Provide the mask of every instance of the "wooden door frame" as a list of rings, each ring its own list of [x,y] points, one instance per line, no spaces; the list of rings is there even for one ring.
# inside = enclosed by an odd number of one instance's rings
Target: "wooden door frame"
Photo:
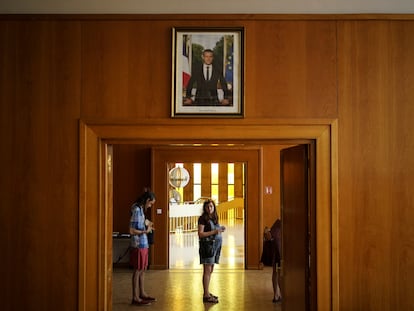
[[[259,269],[259,262],[261,251],[261,245],[262,231],[257,229],[257,223],[262,229],[262,215],[260,207],[262,203],[261,189],[260,176],[262,169],[261,159],[262,157],[262,147],[257,146],[217,146],[213,147],[207,146],[155,146],[152,150],[152,177],[154,177],[151,187],[157,195],[157,206],[168,206],[168,179],[167,163],[172,162],[189,162],[210,160],[220,162],[226,162],[230,160],[236,162],[242,162],[246,164],[245,180],[246,184],[245,205],[250,208],[245,209],[244,230],[245,235],[243,239],[245,245],[244,258],[244,268],[249,269]],[[157,241],[158,249],[153,249],[151,261],[151,266],[155,269],[168,269],[169,263],[169,252],[168,229],[169,215],[165,208],[161,208],[163,213],[157,214],[152,210],[152,214],[157,230],[157,237],[160,239]]]
[[[178,143],[183,144],[216,143],[249,144],[277,143],[281,140],[296,140],[311,139],[316,141],[316,202],[317,222],[316,227],[317,261],[316,265],[317,275],[317,310],[339,310],[338,223],[338,198],[337,119],[283,120],[260,120],[201,120],[197,122],[177,119],[175,123],[163,121],[147,120],[136,124],[130,123],[115,124],[112,122],[80,120],[79,125],[79,243],[79,273],[78,302],[79,310],[108,310],[108,297],[110,293],[107,285],[112,279],[112,269],[107,261],[107,250],[112,244],[112,233],[107,230],[109,208],[106,199],[106,184],[104,175],[107,165],[103,156],[108,144],[137,142],[156,145]]]

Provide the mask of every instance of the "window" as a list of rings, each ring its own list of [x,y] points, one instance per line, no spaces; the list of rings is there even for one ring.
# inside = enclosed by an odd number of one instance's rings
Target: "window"
[[[228,170],[227,176],[228,194],[228,201],[233,200],[234,198],[234,183],[235,185],[234,176],[234,163],[227,163],[228,167],[227,172]]]

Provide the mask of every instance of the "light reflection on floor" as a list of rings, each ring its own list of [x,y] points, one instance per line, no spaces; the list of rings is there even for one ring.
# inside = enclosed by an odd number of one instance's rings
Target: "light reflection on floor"
[[[157,301],[150,306],[145,308],[160,311],[174,311],[239,310],[281,310],[281,304],[276,304],[272,302],[271,267],[264,267],[264,270],[232,270],[228,269],[216,270],[213,272],[210,285],[210,291],[219,296],[219,304],[203,304],[202,299],[203,294],[202,283],[202,271],[192,269],[186,270],[182,269],[172,270],[148,270],[145,277],[146,289],[149,294],[156,297]],[[117,311],[133,310],[138,308],[130,305],[131,299],[131,283],[132,271],[125,268],[119,268],[114,270],[113,281],[113,299],[112,310]]]
[[[147,293],[156,297],[157,301],[147,308],[159,311],[167,310],[178,311],[237,310],[281,310],[281,305],[272,303],[271,267],[266,267],[262,270],[244,270],[244,233],[243,220],[225,224],[227,229],[223,236],[223,244],[222,254],[219,265],[215,265],[210,284],[210,291],[219,296],[219,304],[203,304],[202,299],[203,292],[202,283],[202,267],[199,263],[197,232],[188,233],[170,234],[170,270],[150,270],[146,272],[145,281]],[[131,299],[131,284],[132,270],[125,268],[115,268],[113,276],[112,306],[114,311],[121,311],[137,309],[130,305]]]
[[[180,269],[203,269],[199,262],[198,247],[198,236],[197,232],[181,232],[170,234],[169,249],[169,270]],[[243,220],[237,220],[226,223],[222,223],[222,225],[226,226],[226,230],[223,234],[223,242],[222,251],[220,259],[220,264],[216,265],[216,269],[244,269],[244,227]]]

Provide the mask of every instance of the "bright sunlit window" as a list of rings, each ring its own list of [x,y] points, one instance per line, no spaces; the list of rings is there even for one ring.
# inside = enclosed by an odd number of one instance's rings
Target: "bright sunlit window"
[[[195,200],[201,197],[201,164],[199,163],[194,163],[193,166],[193,197]]]
[[[193,190],[193,199],[195,200],[203,196],[201,191],[202,175],[202,163],[193,163],[193,173],[190,179],[190,184],[192,184]],[[216,203],[220,203],[219,200],[219,163],[211,163],[211,197]],[[235,196],[235,163],[223,163],[220,165],[227,165],[227,190],[228,194],[227,199],[229,201],[234,200]],[[180,194],[183,198],[183,188],[175,188]],[[175,167],[184,167],[184,163],[175,163]]]
[[[228,186],[228,201],[233,200],[234,198],[234,186],[235,182],[234,177],[234,163],[228,163],[228,173],[227,180]]]
[[[211,196],[213,200],[217,203],[219,203],[219,167],[218,163],[212,163],[211,166]]]

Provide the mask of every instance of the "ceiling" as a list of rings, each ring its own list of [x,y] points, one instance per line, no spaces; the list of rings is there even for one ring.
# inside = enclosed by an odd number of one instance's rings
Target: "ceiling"
[[[369,13],[389,13],[400,14],[414,13],[414,0],[408,0],[286,0],[211,0],[207,1],[193,0],[153,0],[149,1],[139,0],[56,0],[1,0],[0,5],[0,13],[15,14],[15,13],[42,14],[114,14],[221,14],[242,14],[246,13],[255,14],[336,14]]]

